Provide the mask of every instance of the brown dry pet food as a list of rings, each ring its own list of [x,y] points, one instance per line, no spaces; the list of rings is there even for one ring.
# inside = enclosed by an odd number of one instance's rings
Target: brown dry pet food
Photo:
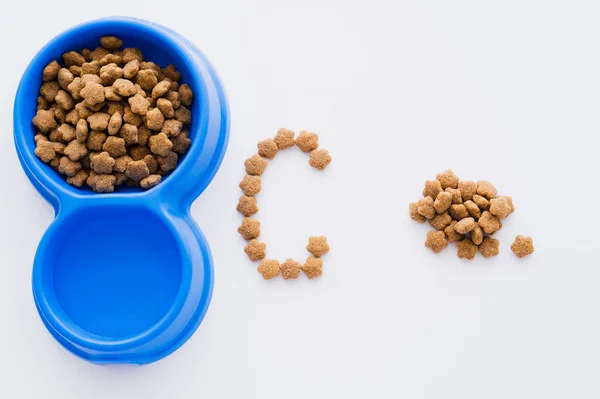
[[[317,169],[321,170],[325,169],[332,159],[327,150],[325,149],[318,149],[310,152],[309,165]]]
[[[472,217],[468,217],[458,221],[455,227],[456,232],[460,234],[465,234],[473,230],[475,226],[475,222],[473,218]]]
[[[152,174],[140,180],[140,187],[147,189],[151,188],[157,185],[161,182],[162,178],[160,175],[154,174]]]
[[[81,168],[82,166],[80,162],[72,161],[66,156],[61,157],[59,162],[58,169],[59,173],[63,174],[70,177],[74,176]]]
[[[534,251],[533,241],[531,237],[526,237],[518,234],[511,246],[511,250],[515,253],[518,258],[522,258],[527,256],[533,253]]]
[[[425,242],[425,246],[430,249],[435,253],[439,253],[448,246],[448,242],[445,235],[444,231],[431,231],[427,233],[427,238]]]
[[[458,221],[463,219],[469,217],[469,214],[465,205],[463,204],[454,204],[456,205],[451,205],[449,212],[453,219]]]
[[[434,216],[434,217],[430,219],[430,225],[438,230],[444,230],[447,226],[451,224],[452,220],[452,217],[447,213],[449,212],[443,212],[445,213],[438,214]]]
[[[64,150],[64,155],[68,156],[72,161],[78,161],[89,153],[85,144],[81,143],[76,140],[71,140]]]
[[[485,236],[483,240],[478,249],[485,258],[488,258],[499,255],[499,242],[498,240],[488,236]]]
[[[450,207],[452,203],[452,194],[448,192],[441,192],[437,197],[434,202],[434,207],[437,213],[441,214],[442,213],[446,212]]]
[[[411,219],[416,221],[420,223],[424,223],[427,219],[425,217],[418,213],[418,208],[419,206],[417,202],[414,202],[409,204],[409,212]]]
[[[110,156],[108,152],[104,151],[99,154],[90,157],[90,166],[96,173],[101,174],[110,174],[113,170],[115,164],[115,160]]]
[[[484,237],[482,229],[480,228],[478,224],[474,224],[474,228],[471,232],[471,240],[472,240],[474,244],[479,245],[482,243]]]
[[[496,196],[497,192],[496,188],[489,182],[487,181],[478,181],[477,186],[477,194],[489,200]]]
[[[509,206],[510,210],[510,213],[513,213],[515,210],[512,198],[511,196],[503,196],[507,202]]]
[[[125,171],[125,175],[129,178],[135,181],[139,181],[144,178],[149,176],[149,170],[146,164],[142,159],[138,161],[133,161],[129,162],[127,166]]]
[[[47,65],[43,70],[42,75],[42,79],[45,83],[46,82],[52,81],[57,79],[58,73],[61,68],[60,64],[56,61],[53,61]]]
[[[123,45],[123,41],[120,39],[114,36],[106,36],[100,38],[100,43],[102,47],[110,51],[114,51],[120,49]]]
[[[481,196],[477,195],[474,195],[472,201],[481,209],[479,210],[484,211],[489,210],[489,205],[490,207],[489,201],[485,198]]]
[[[88,177],[88,173],[84,170],[79,170],[74,176],[68,177],[67,178],[67,183],[77,187],[82,187],[86,181]]]
[[[259,237],[260,233],[260,223],[258,220],[245,217],[242,222],[242,225],[237,229],[240,234],[244,239],[249,240]]]
[[[463,235],[456,232],[455,227],[457,223],[457,221],[452,221],[450,225],[447,226],[444,230],[445,233],[449,242],[457,242],[463,239]]]
[[[191,106],[193,99],[193,93],[189,86],[186,84],[182,84],[178,89],[179,97],[180,95],[181,104],[188,107]]]
[[[478,250],[478,246],[473,243],[470,238],[466,238],[456,243],[457,249],[457,254],[459,258],[471,260],[474,259]]]
[[[437,180],[440,181],[442,189],[451,188],[456,189],[458,185],[459,179],[453,172],[453,171],[449,169],[439,174],[436,177]]]
[[[472,200],[477,191],[477,185],[478,184],[473,181],[459,181],[458,184],[458,189],[462,195],[462,199],[463,201]]]
[[[242,196],[239,200],[236,210],[244,216],[247,217],[251,216],[259,211],[257,204],[256,198],[249,196]]]
[[[511,207],[505,197],[499,197],[497,198],[492,198],[490,201],[490,210],[489,208],[490,213],[496,216],[500,219],[505,219],[511,212]]]
[[[309,236],[309,242],[305,249],[318,258],[329,252],[330,248],[327,241],[327,238],[323,236]]]
[[[486,234],[493,234],[497,231],[501,229],[502,225],[501,221],[497,217],[493,215],[488,211],[484,211],[478,222],[479,225]]]
[[[295,141],[296,145],[304,152],[309,152],[316,149],[318,146],[318,135],[307,131],[301,131]]]
[[[261,175],[264,171],[267,165],[267,161],[263,158],[257,154],[256,154],[248,158],[244,163],[246,170],[247,175]]]
[[[273,159],[277,153],[278,149],[277,145],[273,139],[265,139],[267,140],[260,141],[257,145],[258,151],[258,155],[265,158],[269,159]]]
[[[428,196],[424,198],[419,200],[417,204],[418,204],[418,208],[417,209],[418,213],[428,219],[430,219],[434,217],[436,213],[434,206],[434,202],[432,198]]]
[[[280,150],[292,147],[295,143],[294,135],[294,131],[282,128],[278,130],[278,131],[274,138],[274,140]]]
[[[464,205],[466,209],[470,216],[477,220],[479,219],[481,215],[481,211],[477,205],[472,201],[468,200],[464,202]]]
[[[312,257],[308,257],[305,263],[301,268],[301,269],[309,279],[316,278],[322,276],[322,269],[323,261],[319,258]]]
[[[125,141],[121,138],[113,136],[107,138],[102,147],[103,151],[105,151],[112,157],[119,157],[125,155],[127,152]]]
[[[246,196],[254,196],[260,192],[261,188],[261,180],[259,176],[246,175],[240,183],[239,186],[242,190]]]
[[[165,133],[159,133],[159,134],[149,137],[149,147],[151,152],[160,156],[164,156],[168,155],[168,154],[171,149],[173,145]]]
[[[431,180],[425,182],[425,186],[423,190],[423,196],[426,197],[430,197],[433,199],[437,198],[438,195],[443,191],[441,185],[441,183],[437,180]]]
[[[461,191],[458,189],[446,188],[445,191],[446,192],[451,194],[452,196],[452,204],[462,204],[463,202]]]
[[[302,267],[301,263],[288,258],[287,260],[280,265],[281,272],[284,279],[295,279],[299,277]]]
[[[257,269],[258,271],[263,277],[266,280],[272,279],[280,274],[280,266],[278,260],[268,259],[263,259],[259,265]]]
[[[246,246],[244,250],[247,255],[251,261],[256,261],[265,258],[266,254],[266,244],[256,239],[252,239]]]

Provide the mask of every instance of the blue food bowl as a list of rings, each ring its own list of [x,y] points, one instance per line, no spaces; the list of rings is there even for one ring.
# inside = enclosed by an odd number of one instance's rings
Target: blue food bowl
[[[229,116],[226,96],[219,80],[209,62],[192,43],[168,28],[138,19],[116,17],[97,20],[78,25],[54,38],[34,58],[26,70],[17,91],[14,109],[14,139],[21,164],[31,182],[55,209],[55,218],[41,240],[34,259],[32,282],[35,303],[42,320],[50,332],[65,348],[84,359],[97,363],[126,363],[145,364],[161,359],[180,347],[196,330],[208,308],[213,286],[213,265],[208,243],[190,215],[190,205],[212,180],[225,154],[229,133]],[[42,69],[53,60],[60,60],[63,52],[97,47],[101,36],[114,35],[123,39],[126,47],[139,47],[147,59],[163,66],[174,64],[195,94],[189,135],[192,145],[175,170],[158,185],[147,191],[131,188],[108,194],[98,194],[88,189],[69,186],[63,177],[35,157],[34,129],[31,121],[36,112],[36,100],[41,83]]]

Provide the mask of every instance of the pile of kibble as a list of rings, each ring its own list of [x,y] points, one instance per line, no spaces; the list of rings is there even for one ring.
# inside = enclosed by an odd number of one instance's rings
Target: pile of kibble
[[[486,258],[492,257],[499,254],[499,240],[490,237],[502,228],[502,220],[515,211],[511,196],[499,196],[495,187],[489,181],[461,181],[450,169],[437,175],[436,180],[426,181],[422,199],[409,205],[410,218],[422,224],[427,220],[435,230],[428,233],[425,246],[437,254],[447,247],[449,242],[456,242],[458,258],[474,259],[478,251]],[[514,253],[520,258],[531,254],[534,250],[532,238],[519,235],[511,247]]]
[[[238,231],[243,238],[249,241],[245,248],[246,253],[251,261],[261,261],[258,267],[258,272],[262,274],[263,278],[268,280],[281,274],[284,279],[294,279],[298,277],[301,271],[310,279],[322,276],[322,261],[321,256],[329,252],[329,246],[325,236],[311,236],[306,249],[314,256],[309,256],[304,264],[288,258],[283,264],[276,260],[266,258],[266,244],[258,240],[260,233],[260,222],[250,217],[259,211],[256,196],[261,190],[261,176],[267,165],[267,159],[273,159],[278,152],[296,145],[304,152],[310,153],[309,164],[316,169],[323,170],[331,161],[331,157],[326,149],[318,149],[318,135],[305,131],[301,131],[296,138],[293,131],[281,128],[273,139],[267,139],[258,143],[258,153],[249,158],[245,162],[246,174],[239,186],[245,194],[239,198],[237,209],[244,217]]]
[[[36,156],[66,177],[66,182],[79,188],[86,184],[98,193],[114,192],[116,186],[125,185],[148,189],[160,183],[162,178],[176,168],[179,156],[186,153],[191,144],[187,129],[192,117],[189,108],[193,100],[193,92],[187,84],[179,84],[181,73],[172,65],[162,68],[153,62],[145,61],[142,52],[137,48],[123,48],[123,41],[113,35],[100,38],[100,46],[93,50],[70,51],[62,55],[62,64],[54,60],[44,68],[42,74],[43,83],[40,87],[36,115],[33,119],[35,130]]]

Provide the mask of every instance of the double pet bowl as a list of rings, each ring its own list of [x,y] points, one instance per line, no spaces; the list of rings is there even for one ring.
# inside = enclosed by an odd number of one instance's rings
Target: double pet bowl
[[[225,93],[211,65],[195,46],[176,32],[159,25],[131,18],[109,18],[84,23],[57,36],[38,53],[25,71],[17,92],[14,109],[14,138],[20,162],[30,181],[55,209],[55,219],[43,236],[35,256],[32,281],[34,300],[40,316],[49,331],[67,350],[94,363],[149,363],[165,357],[183,344],[196,330],[207,310],[213,288],[213,265],[208,243],[190,215],[190,205],[212,180],[223,158],[228,141],[229,117]],[[131,189],[108,194],[97,194],[86,188],[78,189],[67,184],[62,176],[35,157],[34,129],[31,121],[36,112],[36,100],[41,83],[42,69],[53,60],[59,60],[64,52],[97,47],[101,36],[112,35],[122,38],[126,47],[139,47],[147,59],[163,66],[174,64],[195,94],[189,135],[192,145],[175,170],[158,185],[147,191]]]

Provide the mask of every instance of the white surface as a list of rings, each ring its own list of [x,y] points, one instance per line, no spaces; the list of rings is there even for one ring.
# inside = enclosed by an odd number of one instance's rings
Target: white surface
[[[599,396],[600,353],[598,231],[598,133],[600,129],[600,53],[598,49],[600,5],[593,1],[368,1],[196,1],[192,11],[177,2],[33,2],[0,0],[0,79],[0,177],[0,299],[2,319],[0,326],[0,397],[64,399],[241,398],[590,398]],[[72,356],[50,337],[37,315],[30,291],[31,264],[38,242],[53,217],[51,207],[41,199],[20,169],[12,142],[12,102],[20,76],[35,52],[55,34],[81,21],[115,13],[150,19],[177,29],[199,46],[216,66],[228,90],[232,116],[231,140],[225,160],[213,183],[193,206],[193,214],[211,243],[217,269],[212,304],[199,330],[180,350],[160,362],[142,367],[98,367]],[[465,179],[489,179],[504,193],[513,196],[517,209],[500,233],[501,253],[495,260],[458,261],[453,246],[437,257],[423,247],[427,227],[410,221],[406,204],[418,198],[424,181],[449,167]],[[278,126],[316,131],[335,160],[323,174],[309,168],[306,156],[295,150],[280,154],[267,170],[259,200],[263,236],[272,257],[304,259],[308,235],[326,234],[333,250],[325,259],[325,277],[316,281],[263,281],[243,252],[244,241],[235,233],[241,218],[235,211],[244,159],[255,151],[255,142],[274,134]],[[528,259],[517,261],[508,248],[517,233],[533,236],[537,252]]]

